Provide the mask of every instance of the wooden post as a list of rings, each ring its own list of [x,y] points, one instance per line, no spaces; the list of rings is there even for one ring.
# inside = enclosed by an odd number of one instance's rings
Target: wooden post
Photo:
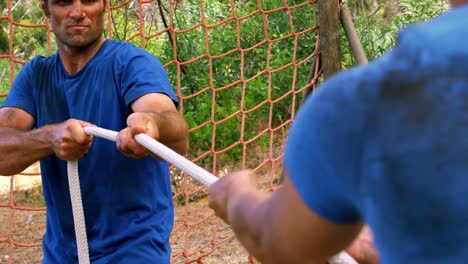
[[[348,40],[350,44],[351,51],[356,60],[360,65],[369,63],[365,53],[353,23],[351,13],[346,5],[341,5],[341,20]]]
[[[339,0],[318,0],[319,14],[319,25],[320,43],[321,59],[324,77],[327,78],[336,73],[341,71],[341,61],[340,38],[339,34],[340,30],[339,4]]]

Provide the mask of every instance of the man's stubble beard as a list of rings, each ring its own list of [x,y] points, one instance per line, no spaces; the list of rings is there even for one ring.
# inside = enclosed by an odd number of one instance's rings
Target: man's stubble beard
[[[76,35],[71,35],[66,32],[66,25],[59,25],[59,32],[54,32],[57,42],[61,42],[63,45],[76,50],[85,50],[92,46],[96,43],[102,38],[104,30],[104,21],[102,17],[100,22],[99,20],[100,27],[95,28],[91,34],[86,34],[81,35],[82,40],[77,41],[72,39],[76,37]],[[54,21],[51,21],[52,28],[54,28]],[[92,30],[89,27],[88,30]],[[63,29],[60,28],[63,27]]]

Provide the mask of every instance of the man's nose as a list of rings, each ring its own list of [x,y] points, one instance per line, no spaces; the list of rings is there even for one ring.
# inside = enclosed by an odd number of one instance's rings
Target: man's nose
[[[73,3],[70,8],[71,8],[69,12],[69,16],[74,19],[79,19],[85,16],[82,6],[81,1],[74,1],[74,5]]]

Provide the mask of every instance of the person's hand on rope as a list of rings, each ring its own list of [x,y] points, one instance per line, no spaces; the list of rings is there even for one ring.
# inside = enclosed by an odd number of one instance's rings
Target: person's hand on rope
[[[236,199],[236,197],[240,197],[242,192],[257,189],[257,181],[255,175],[249,170],[244,170],[242,171],[236,172],[228,174],[222,177],[216,182],[209,186],[209,207],[214,210],[215,214],[227,223],[231,223],[234,219],[229,219],[229,205],[234,204],[228,199]]]
[[[379,257],[378,252],[374,244],[372,231],[366,224],[362,229],[357,238],[353,242],[346,250],[358,263],[363,264],[379,264]]]
[[[127,127],[122,130],[118,133],[116,143],[119,150],[125,155],[134,158],[142,158],[152,153],[148,149],[141,145],[135,140],[135,136],[142,133],[146,134],[151,137],[157,140],[159,139],[159,129],[153,118],[151,113],[136,112],[130,115],[127,120]]]
[[[89,150],[92,144],[93,140],[93,136],[88,135],[84,132],[83,127],[88,126],[93,126],[93,124],[83,121],[74,119],[70,119],[62,123],[51,125],[52,129],[52,149],[57,156],[61,159],[66,160],[75,160],[80,158],[86,154]]]

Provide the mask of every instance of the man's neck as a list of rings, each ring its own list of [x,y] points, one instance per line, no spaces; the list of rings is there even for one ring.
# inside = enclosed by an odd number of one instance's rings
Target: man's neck
[[[105,39],[104,37],[101,37],[88,46],[81,48],[75,48],[67,46],[63,44],[58,46],[59,54],[65,69],[68,74],[74,74],[80,71],[96,54],[104,43]]]

